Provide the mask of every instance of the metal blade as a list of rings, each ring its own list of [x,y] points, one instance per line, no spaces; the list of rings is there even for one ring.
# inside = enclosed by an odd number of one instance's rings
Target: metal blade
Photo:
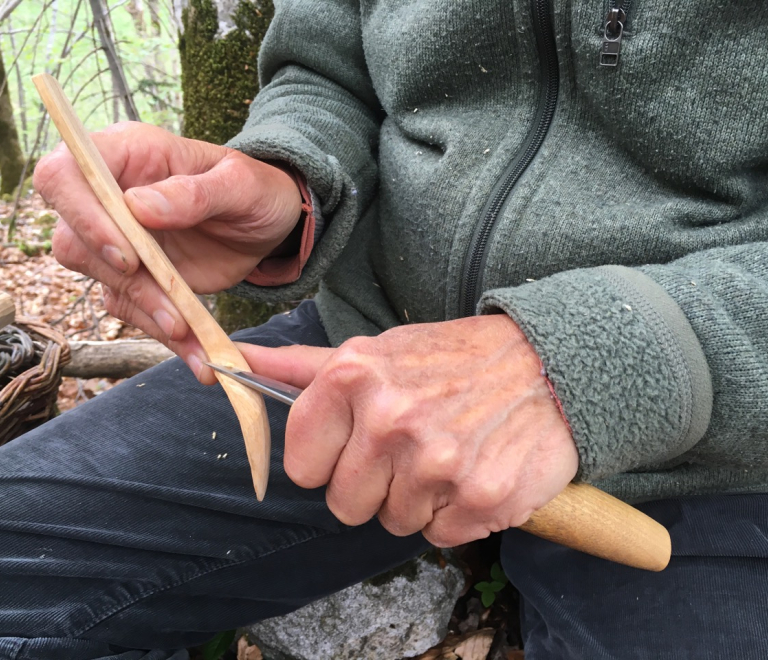
[[[216,371],[225,375],[248,387],[289,405],[293,404],[303,390],[294,386],[249,372],[233,369],[229,369],[225,367],[206,362],[204,363]]]

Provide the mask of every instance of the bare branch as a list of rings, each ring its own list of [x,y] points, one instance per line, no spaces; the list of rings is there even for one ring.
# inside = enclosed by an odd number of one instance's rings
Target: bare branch
[[[8,18],[18,5],[21,4],[22,0],[6,0],[0,7],[0,24],[7,18]]]
[[[113,83],[116,92],[122,99],[128,118],[134,121],[141,121],[132,96],[128,87],[124,72],[109,28],[108,17],[101,0],[89,0],[95,22],[108,63],[112,75]]]

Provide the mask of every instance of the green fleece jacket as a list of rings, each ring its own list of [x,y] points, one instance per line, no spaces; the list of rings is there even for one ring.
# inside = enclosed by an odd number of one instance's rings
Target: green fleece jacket
[[[337,345],[353,335],[373,335],[398,324],[436,322],[474,313],[507,313],[519,324],[539,354],[569,422],[580,454],[580,477],[632,501],[691,493],[768,491],[768,4],[707,0],[483,0],[276,0],[276,14],[261,51],[262,90],[253,103],[250,120],[230,145],[254,157],[288,161],[303,173],[320,202],[327,225],[298,282],[271,288],[240,284],[237,292],[265,301],[294,298],[320,285],[317,303],[331,341]]]

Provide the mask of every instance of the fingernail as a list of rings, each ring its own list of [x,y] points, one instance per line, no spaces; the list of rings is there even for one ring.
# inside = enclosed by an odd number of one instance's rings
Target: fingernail
[[[202,362],[195,354],[188,356],[187,361],[188,365],[198,379],[200,377],[203,366]]]
[[[161,309],[154,312],[152,316],[155,322],[166,335],[169,339],[172,335],[175,327],[175,319],[166,311]]]
[[[171,213],[171,205],[164,195],[153,189],[149,188],[141,188],[131,191],[134,196],[152,212],[159,215],[165,215]]]
[[[111,245],[107,245],[102,248],[102,256],[115,270],[122,274],[126,272],[128,268],[127,260],[121,251],[116,247]]]

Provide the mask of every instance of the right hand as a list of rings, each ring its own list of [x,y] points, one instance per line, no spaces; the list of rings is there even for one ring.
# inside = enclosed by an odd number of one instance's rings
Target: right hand
[[[259,262],[286,241],[301,216],[301,196],[295,181],[283,170],[223,146],[181,138],[159,128],[139,123],[120,123],[91,136],[124,193],[124,199],[137,220],[150,231],[191,288],[198,294],[219,292],[243,280]],[[143,265],[135,252],[93,194],[69,150],[62,143],[50,154],[41,159],[34,172],[34,188],[61,214],[53,238],[53,254],[61,264],[102,282],[106,307],[111,314],[147,332],[179,354],[202,382],[214,382],[213,373],[202,365],[205,354],[183,318]]]

